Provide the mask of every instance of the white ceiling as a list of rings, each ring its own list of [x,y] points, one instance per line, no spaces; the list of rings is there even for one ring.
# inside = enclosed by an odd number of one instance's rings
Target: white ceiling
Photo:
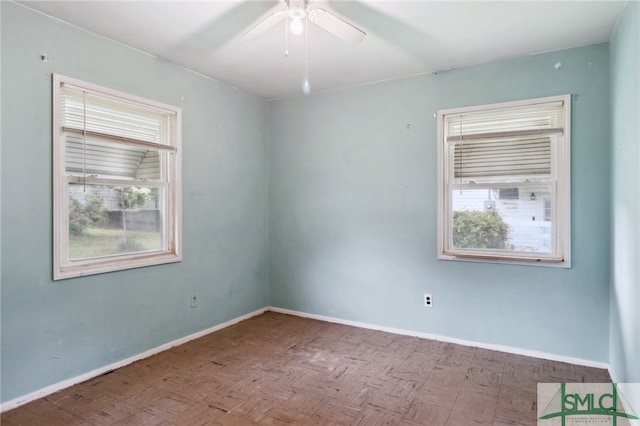
[[[512,57],[608,41],[626,1],[411,1],[389,0],[332,1],[316,0],[309,7],[326,9],[359,27],[367,33],[363,41],[355,44],[343,41],[312,23],[309,27],[309,81],[314,92],[447,69]],[[270,13],[285,9],[281,1],[212,0],[208,1],[78,1],[58,0],[36,1],[26,0],[19,3],[91,31],[173,62],[222,82],[268,99],[302,95],[305,51],[304,36],[289,35],[289,56],[285,57],[285,25],[283,20],[257,40],[245,41],[239,37]]]

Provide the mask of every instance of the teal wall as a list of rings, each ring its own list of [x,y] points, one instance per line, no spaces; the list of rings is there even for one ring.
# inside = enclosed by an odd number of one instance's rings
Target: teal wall
[[[611,260],[610,361],[621,382],[640,382],[640,167],[640,3],[631,0],[625,8],[610,43],[612,134],[610,145],[612,154],[611,174],[612,214],[611,239]]]
[[[609,305],[609,74],[608,47],[606,43],[387,82],[269,103],[269,237],[270,299],[273,306],[380,325],[603,362],[608,361]],[[481,263],[442,261],[436,260],[436,111],[441,109],[571,93],[575,95],[572,107],[572,269]],[[423,308],[422,294],[433,293],[434,308]],[[553,67],[558,61],[564,65],[558,71]]]
[[[268,304],[266,250],[266,102],[142,53],[3,1],[1,7],[2,97],[2,202],[1,399],[7,401],[259,309]],[[183,198],[184,262],[52,282],[52,202],[51,73],[58,73],[177,106],[183,106]],[[198,308],[190,309],[190,294],[198,294]],[[48,53],[50,62],[40,61],[40,53]]]

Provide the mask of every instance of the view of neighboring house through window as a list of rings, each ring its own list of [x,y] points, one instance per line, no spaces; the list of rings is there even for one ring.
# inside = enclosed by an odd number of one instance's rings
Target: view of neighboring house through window
[[[447,110],[438,112],[439,170],[439,257],[443,259],[468,259],[570,266],[570,95]]]
[[[54,75],[54,278],[58,279],[170,262],[181,261],[180,109],[58,75]]]

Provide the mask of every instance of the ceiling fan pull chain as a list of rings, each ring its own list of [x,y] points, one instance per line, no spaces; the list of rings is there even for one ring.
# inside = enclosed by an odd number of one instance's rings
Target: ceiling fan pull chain
[[[288,16],[289,15],[285,16],[285,57],[287,57],[289,56],[288,47]]]
[[[309,23],[309,17],[307,12],[305,18],[305,57],[305,77],[303,82],[303,86],[302,88],[305,95],[310,93],[310,87],[308,75],[308,70],[309,52],[308,45]]]

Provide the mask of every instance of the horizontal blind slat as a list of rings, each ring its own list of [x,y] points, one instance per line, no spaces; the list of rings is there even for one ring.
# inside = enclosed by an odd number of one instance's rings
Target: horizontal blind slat
[[[551,175],[551,143],[550,138],[536,138],[538,139],[510,140],[494,140],[483,142],[474,142],[470,143],[458,142],[452,144],[453,168],[453,178],[494,177],[540,175]]]
[[[552,134],[563,135],[563,128],[549,128],[547,129],[539,129],[503,131],[499,132],[496,131],[492,132],[458,135],[446,137],[448,142],[463,141],[469,141],[487,139],[510,138],[521,136],[530,136]]]
[[[81,129],[63,127],[62,130],[67,133],[75,134],[81,137],[84,136],[98,140],[100,139],[105,141],[129,144],[133,146],[138,146],[158,150],[175,152],[175,147],[163,144],[161,144],[123,137],[116,136],[90,131],[84,131]]]

